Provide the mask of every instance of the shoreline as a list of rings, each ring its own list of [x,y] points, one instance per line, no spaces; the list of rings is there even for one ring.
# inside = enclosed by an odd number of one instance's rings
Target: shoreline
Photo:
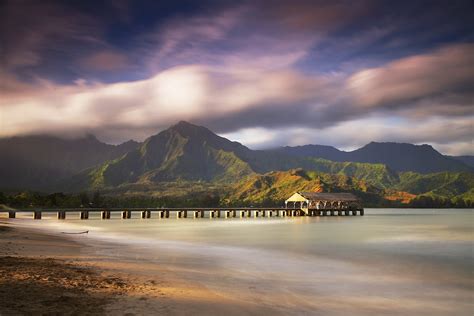
[[[62,235],[47,230],[25,228],[6,221],[0,221],[0,301],[9,302],[0,306],[0,314],[86,314],[109,315],[140,315],[144,314],[181,315],[195,314],[200,315],[220,314],[233,315],[257,315],[270,312],[267,308],[250,305],[220,295],[193,280],[184,280],[177,277],[173,271],[155,263],[137,260],[126,260],[104,255],[102,249],[110,250],[122,245],[112,243],[100,242],[86,243],[78,238]]]
[[[139,292],[135,284],[98,267],[93,263],[94,255],[84,251],[85,245],[66,237],[34,229],[29,229],[0,221],[0,299],[3,303],[0,307],[0,314],[95,314],[100,315],[109,313],[108,306],[112,303],[117,302],[120,297],[135,292]]]

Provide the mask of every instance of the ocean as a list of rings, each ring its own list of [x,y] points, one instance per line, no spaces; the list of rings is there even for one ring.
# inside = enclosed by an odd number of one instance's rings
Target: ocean
[[[39,221],[16,219],[27,226],[46,227],[56,232],[89,230],[89,234],[70,237],[92,245],[106,241],[115,247],[97,247],[98,254],[122,260],[151,262],[168,267],[181,278],[200,284],[222,296],[231,297],[239,301],[268,307],[277,314],[366,315],[472,315],[474,308],[473,276],[474,214],[473,209],[366,209],[366,216],[276,218],[194,219],[158,219],[155,213],[151,219],[138,219],[138,212],[129,220],[118,219],[118,214],[110,220],[91,219],[84,221],[70,218],[64,221],[46,219]]]

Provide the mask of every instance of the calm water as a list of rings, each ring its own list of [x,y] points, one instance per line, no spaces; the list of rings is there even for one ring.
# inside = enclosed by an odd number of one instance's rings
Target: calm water
[[[281,313],[336,315],[358,314],[391,315],[472,315],[474,310],[473,297],[473,251],[474,231],[473,210],[368,209],[365,216],[349,217],[237,219],[152,219],[68,221],[45,220],[41,222],[58,230],[72,230],[90,229],[89,236],[81,238],[90,242],[97,238],[119,243],[126,243],[130,247],[113,247],[101,250],[103,254],[123,259],[151,261],[171,267],[184,278],[200,283],[212,290],[248,303],[268,306]]]

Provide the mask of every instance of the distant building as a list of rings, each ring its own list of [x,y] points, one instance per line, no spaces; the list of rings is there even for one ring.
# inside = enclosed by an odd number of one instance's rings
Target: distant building
[[[361,208],[360,199],[350,193],[327,193],[305,192],[297,192],[285,201],[285,208],[300,209],[306,213],[310,210],[336,210],[359,209]]]

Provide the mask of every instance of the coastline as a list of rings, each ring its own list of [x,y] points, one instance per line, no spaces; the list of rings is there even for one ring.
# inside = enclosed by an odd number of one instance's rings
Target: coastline
[[[0,300],[7,303],[0,306],[0,314],[86,314],[109,315],[139,315],[143,314],[182,315],[194,314],[199,315],[225,314],[230,315],[256,315],[271,312],[266,308],[245,304],[227,297],[223,297],[194,281],[180,279],[169,269],[151,262],[142,262],[138,260],[122,260],[105,255],[102,250],[121,246],[105,242],[83,243],[81,239],[52,232],[22,227],[7,221],[0,221]]]

